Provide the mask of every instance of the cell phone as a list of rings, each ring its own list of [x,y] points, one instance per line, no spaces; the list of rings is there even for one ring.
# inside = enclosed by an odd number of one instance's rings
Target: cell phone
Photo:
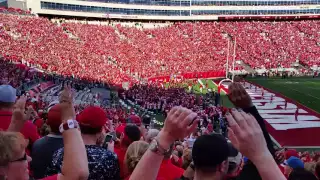
[[[107,148],[108,147],[108,143],[112,140],[113,136],[109,134],[107,134],[104,140],[103,147]]]
[[[112,136],[112,140],[115,141],[117,140],[116,133],[114,130],[113,132],[109,132],[111,133],[107,134]]]

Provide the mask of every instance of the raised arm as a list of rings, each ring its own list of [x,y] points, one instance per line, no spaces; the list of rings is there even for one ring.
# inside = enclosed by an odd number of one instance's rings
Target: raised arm
[[[149,150],[147,150],[138,164],[130,177],[130,180],[147,180],[156,179],[160,166],[164,156],[163,152],[169,149],[171,144],[177,139],[182,139],[190,134],[194,131],[198,124],[198,120],[195,120],[197,114],[192,112],[192,111],[182,107],[173,107],[169,113],[165,121],[164,128],[162,129],[154,142],[157,141],[160,151],[156,152],[152,146]]]
[[[64,145],[64,152],[62,169],[62,173],[58,175],[58,180],[85,180],[89,177],[88,163],[86,151],[84,143],[82,139],[80,131],[76,128],[77,129],[71,129],[67,130],[62,133]],[[60,99],[62,114],[62,123],[66,123],[69,120],[75,120],[75,113],[74,108],[72,102],[72,97],[70,87],[66,87],[61,94]]]
[[[286,178],[280,170],[273,157],[268,149],[264,136],[260,127],[258,123],[254,117],[250,114],[248,114],[241,110],[232,109],[231,114],[227,112],[226,117],[229,124],[228,131],[229,129],[229,138],[234,146],[244,155],[250,159],[254,164],[259,172],[260,176],[263,180],[285,180]]]
[[[249,95],[244,88],[240,83],[233,83],[228,87],[229,93],[228,91],[228,96],[230,100],[237,108],[241,108],[247,113],[249,113],[253,115],[258,123],[262,131],[267,144],[267,146],[271,154],[274,156],[275,151],[273,145],[272,141],[266,127],[265,123],[263,119],[260,115],[255,106],[253,105],[252,100]]]
[[[9,126],[7,130],[7,131],[16,132],[20,132],[22,129],[25,123],[28,119],[28,116],[31,114],[25,114],[25,107],[27,98],[24,95],[19,98],[14,106],[14,109],[12,115],[11,121]]]

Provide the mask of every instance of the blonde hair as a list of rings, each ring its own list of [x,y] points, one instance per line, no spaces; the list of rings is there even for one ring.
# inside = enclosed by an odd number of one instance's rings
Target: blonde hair
[[[313,173],[315,173],[316,163],[314,162],[306,162],[304,165],[305,170],[309,171]]]
[[[24,137],[21,133],[13,132],[8,132],[0,131],[0,166],[7,166],[9,162],[14,160],[18,157],[22,155],[21,154],[25,149],[27,145],[27,143]]]
[[[133,171],[140,160],[144,154],[147,150],[149,146],[149,144],[144,141],[136,141],[132,143],[131,143],[128,148],[125,157],[125,164],[128,169],[130,173],[133,172]]]
[[[192,161],[192,151],[189,149],[184,149],[182,159],[183,159],[183,163],[182,167],[183,169],[187,169],[187,168],[190,164]]]

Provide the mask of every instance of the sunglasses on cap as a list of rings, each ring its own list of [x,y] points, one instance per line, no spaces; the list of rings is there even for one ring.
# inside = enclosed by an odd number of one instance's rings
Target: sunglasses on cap
[[[23,157],[16,160],[10,161],[11,162],[17,162],[26,161],[27,159],[27,154],[25,153]]]

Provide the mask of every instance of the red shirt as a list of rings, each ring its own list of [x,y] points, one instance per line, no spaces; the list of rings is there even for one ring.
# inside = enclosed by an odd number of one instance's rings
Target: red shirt
[[[33,144],[36,140],[40,138],[40,137],[37,131],[37,127],[29,121],[27,121],[24,125],[21,131],[21,132],[24,136],[26,140],[27,139],[29,140],[29,144]],[[0,129],[6,131],[8,128],[10,124],[12,115],[12,112],[6,111],[0,111]],[[29,156],[29,152],[27,149],[27,153]]]
[[[124,162],[126,152],[127,148],[119,147],[114,147],[114,152],[117,154],[118,158],[119,165],[120,169],[120,177],[123,179],[128,173],[127,168]]]
[[[176,162],[174,158],[172,157],[171,159],[171,163],[174,165],[178,167],[182,167],[183,163],[183,162],[182,158],[179,158],[177,162]]]
[[[183,176],[184,171],[183,169],[176,166],[172,164],[170,159],[165,159],[167,160],[163,160],[161,164],[160,169],[158,173],[158,178],[163,178],[167,180],[175,180],[181,178],[182,174]]]
[[[47,178],[40,179],[43,180],[58,180],[58,174],[55,175],[46,177]]]

